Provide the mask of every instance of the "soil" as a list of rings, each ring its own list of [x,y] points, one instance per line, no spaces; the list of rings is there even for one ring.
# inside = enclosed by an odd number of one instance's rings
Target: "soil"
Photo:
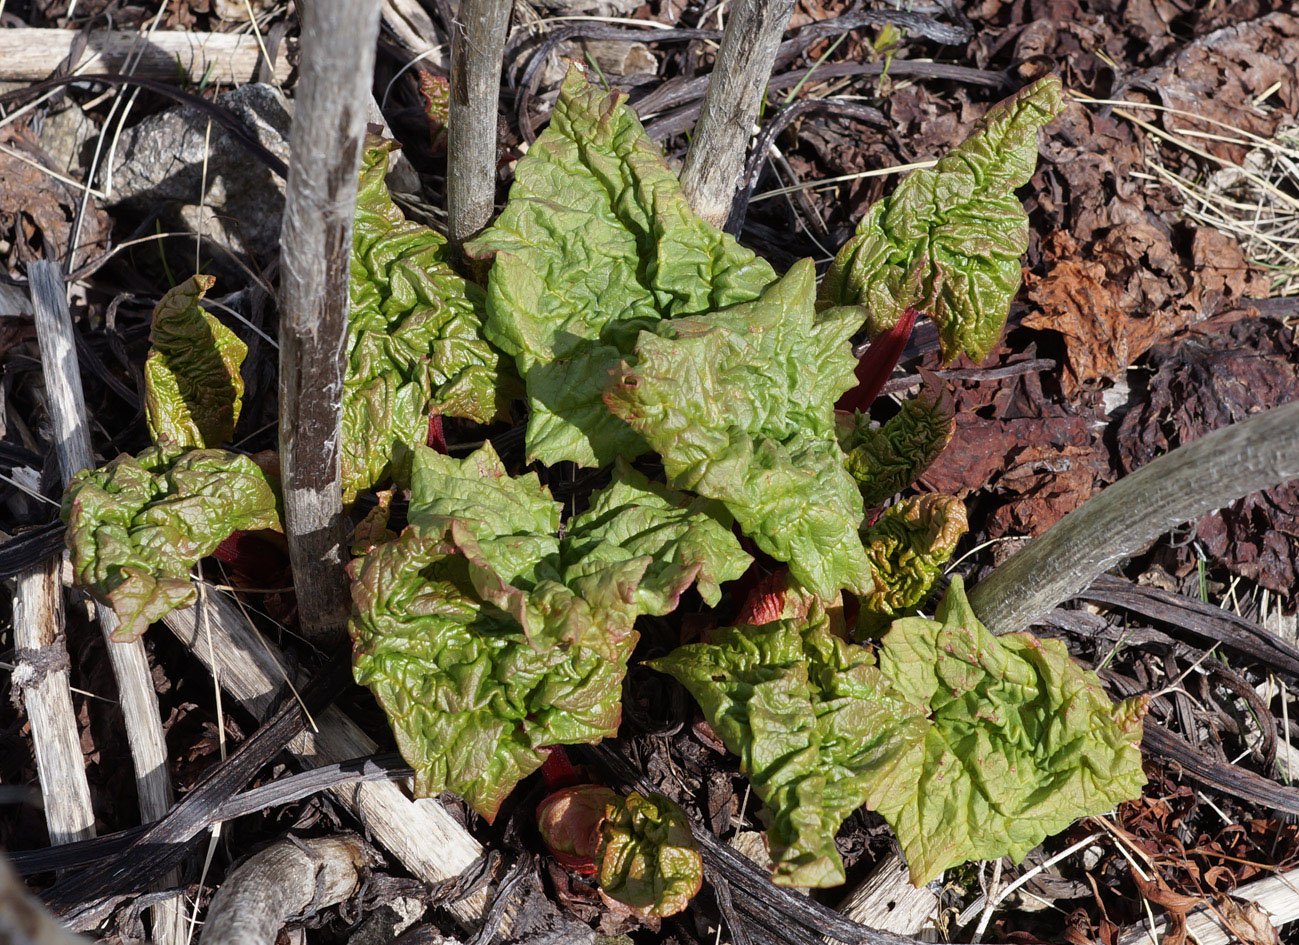
[[[1004,339],[984,362],[941,365],[933,335],[915,334],[897,376],[935,369],[951,388],[957,415],[955,438],[916,487],[963,498],[971,525],[954,558],[968,585],[1100,490],[1180,444],[1299,396],[1299,274],[1283,212],[1299,202],[1299,18],[1289,0],[984,0],[966,5],[919,0],[901,34],[880,27],[835,28],[849,4],[800,0],[790,27],[829,26],[783,51],[768,91],[764,124],[792,102],[846,98],[863,106],[851,117],[811,106],[777,136],[748,206],[741,240],[782,267],[809,255],[823,267],[870,204],[897,183],[891,168],[940,156],[997,100],[1051,71],[1064,80],[1069,106],[1042,136],[1040,167],[1022,194],[1033,236]],[[1091,834],[1093,844],[1052,864],[995,912],[983,940],[1114,943],[1153,914],[1179,945],[1187,913],[1209,901],[1245,942],[1275,941],[1270,925],[1230,894],[1257,877],[1299,866],[1299,827],[1240,786],[1246,772],[1287,785],[1296,668],[1278,655],[1293,649],[1299,566],[1299,483],[1289,483],[1192,522],[1119,569],[1123,589],[1073,601],[1035,629],[1065,639],[1081,663],[1104,666],[1115,693],[1158,692],[1151,720],[1218,767],[1196,780],[1179,761],[1147,745],[1147,790],[1104,822],[1082,821],[1019,866],[1006,863],[1001,882]],[[141,391],[150,313],[163,288],[187,276],[197,258],[221,279],[215,297],[244,317],[236,329],[249,345],[247,406],[234,438],[249,452],[276,447],[274,304],[277,220],[280,193],[268,174],[247,173],[239,145],[212,167],[204,202],[180,187],[112,197],[94,143],[134,97],[124,124],[156,123],[163,150],[204,134],[204,123],[161,94],[82,85],[64,87],[0,126],[0,321],[3,531],[18,538],[52,521],[59,491],[37,345],[25,296],[26,263],[56,257],[69,271],[83,377],[99,458],[145,447]],[[661,41],[632,24],[554,19],[565,11],[711,29],[726,17],[715,2],[592,0],[561,10],[518,4],[501,107],[500,202],[516,161],[547,117],[562,73],[558,57],[587,58],[610,84],[626,91],[672,162],[683,158],[715,47],[707,40]],[[635,666],[627,677],[623,729],[609,750],[724,842],[752,842],[761,807],[686,693],[666,677]],[[603,899],[591,881],[545,854],[531,816],[546,790],[539,775],[522,783],[490,826],[449,796],[443,799],[473,833],[562,915],[632,942],[742,942],[726,892],[708,884],[686,913],[648,925]],[[66,637],[82,744],[100,835],[136,826],[136,792],[104,643],[81,607],[69,607]],[[217,715],[211,677],[170,635],[146,634],[178,798],[254,732],[256,723],[234,710]],[[445,205],[444,69],[383,34],[375,94],[420,183],[404,209],[436,227]],[[318,793],[225,823],[202,879],[204,844],[196,844],[182,872],[187,901],[204,906],[236,860],[284,835],[311,836],[365,828]],[[48,846],[27,719],[6,672],[0,686],[0,848],[32,852]],[[382,852],[365,892],[297,924],[310,942],[360,941],[357,925],[393,901],[409,902],[410,942],[459,933],[428,891]],[[293,633],[296,610],[282,547],[250,542],[204,564],[206,576],[239,587],[265,634],[309,668],[319,664]],[[158,10],[122,0],[21,0],[0,6],[0,25],[75,30],[144,28]],[[168,0],[158,29],[246,32],[251,8],[262,34],[276,45],[298,32],[288,4]],[[894,848],[881,819],[858,811],[837,837],[850,883],[814,896],[831,907]],[[942,936],[968,942],[975,923],[956,921],[981,895],[992,868],[951,870],[939,892]],[[635,662],[661,654],[706,628],[702,605],[644,624]],[[1248,652],[1219,645],[1206,600],[1277,644]],[[118,889],[125,897],[99,931],[110,941],[145,938],[138,889]],[[522,453],[519,431],[446,422],[447,445],[492,438],[505,458]],[[338,702],[389,750],[387,724],[365,691],[351,686]],[[594,778],[621,783],[608,754],[573,753]],[[184,90],[223,109],[251,107],[199,82]],[[293,773],[282,755],[233,792]],[[6,594],[0,668],[15,661]],[[426,4],[436,30],[448,29],[452,3]],[[9,83],[4,115],[20,110],[26,83]],[[905,390],[872,408],[881,422],[896,410]],[[753,940],[803,941],[775,926]],[[589,491],[591,481],[569,477],[555,491]],[[33,559],[28,550],[5,559],[8,575]],[[28,878],[38,892],[55,880],[49,870]],[[266,117],[264,145],[286,126]],[[103,195],[84,199],[86,179]]]

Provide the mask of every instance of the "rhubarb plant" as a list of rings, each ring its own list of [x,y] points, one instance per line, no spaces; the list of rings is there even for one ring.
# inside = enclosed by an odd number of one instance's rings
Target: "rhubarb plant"
[[[402,753],[416,770],[416,788],[423,795],[453,790],[490,820],[518,780],[540,767],[550,746],[594,742],[617,733],[622,678],[636,639],[635,617],[670,613],[685,589],[695,584],[706,601],[718,602],[721,582],[737,578],[750,564],[719,508],[654,485],[625,464],[559,538],[560,508],[534,474],[512,478],[487,444],[461,461],[422,448],[416,449],[409,525],[394,542],[380,544],[353,565],[355,610],[352,623],[357,681],[370,686],[392,723]]]
[[[687,601],[716,629],[650,664],[686,685],[763,800],[776,882],[802,887],[843,882],[834,834],[861,805],[882,813],[898,834],[918,883],[967,858],[1018,856],[1077,816],[1100,812],[1140,789],[1140,701],[1114,705],[1058,643],[991,635],[972,615],[956,577],[932,620],[918,614],[965,529],[964,507],[952,496],[905,495],[952,435],[953,401],[935,376],[883,426],[868,414],[920,316],[937,321],[944,357],[985,355],[1002,332],[1028,227],[1013,191],[1033,172],[1037,131],[1059,108],[1059,82],[1049,77],[990,112],[968,140],[870,209],[819,285],[810,259],[781,273],[691,212],[676,177],[629,107],[573,70],[564,82],[550,125],[523,158],[503,214],[468,248],[487,280],[481,287],[452,267],[442,236],[402,215],[383,183],[392,143],[370,138],[364,155],[353,244],[341,451],[345,501],[387,485],[352,537],[354,674],[383,707],[421,796],[453,791],[487,819],[556,746],[596,742],[618,732],[621,692],[641,616],[666,617]],[[200,303],[212,280],[198,275],[166,295],[155,314],[145,388],[153,447],[78,476],[64,498],[76,579],[117,610],[123,637],[195,599],[189,568],[234,531],[280,528],[275,457],[247,457],[227,448],[241,409],[243,345]],[[647,917],[681,909],[700,882],[682,813],[661,797],[609,796],[590,802],[582,849],[557,847],[563,863],[589,860],[604,890]],[[430,448],[432,424],[447,416],[482,425],[509,419],[515,398],[526,400],[526,471],[497,455],[490,438],[458,459]],[[598,469],[599,489],[564,505],[546,488],[560,462]],[[728,627],[725,585],[748,574],[751,596]],[[855,611],[861,639],[851,643],[842,619]],[[851,343],[864,333],[871,346],[856,360]]]
[[[1026,633],[995,637],[970,612],[959,577],[954,579],[934,619],[906,618],[895,622],[875,654],[832,635],[823,620],[782,620],[762,626],[733,626],[715,634],[712,643],[687,645],[650,665],[673,675],[690,690],[765,804],[775,883],[796,886],[829,886],[843,882],[843,866],[833,840],[841,822],[860,805],[881,813],[897,833],[917,887],[949,867],[972,859],[1023,858],[1032,847],[1081,816],[1102,813],[1137,794],[1144,783],[1139,747],[1145,698],[1112,704],[1095,675],[1073,663],[1060,641],[1040,641]]]
[[[641,918],[668,917],[683,910],[702,884],[704,866],[683,811],[667,797],[653,792],[647,796],[634,792],[624,797],[601,785],[581,784],[553,792],[537,808],[538,828],[548,849],[565,867],[596,876],[602,894],[623,904]]]

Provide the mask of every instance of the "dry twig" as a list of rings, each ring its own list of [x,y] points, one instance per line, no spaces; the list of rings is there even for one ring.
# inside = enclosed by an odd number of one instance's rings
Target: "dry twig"
[[[741,176],[745,155],[784,29],[793,10],[794,0],[742,0],[733,6],[681,174],[682,185],[691,207],[710,224],[720,227],[726,222]]]
[[[463,243],[481,231],[489,222],[494,206],[497,147],[498,103],[503,54],[513,0],[463,0],[453,27],[447,149],[448,235],[453,250],[459,254]]]
[[[172,82],[182,79],[195,85],[203,81],[220,85],[237,85],[254,80],[263,57],[254,35],[176,31],[153,31],[142,52],[137,47],[141,35],[135,30],[95,30],[86,44],[81,32],[65,29],[13,28],[0,30],[0,81],[29,81],[47,78],[56,65],[64,63],[80,41],[83,51],[69,67],[85,72],[120,72],[132,55],[139,54],[135,75]],[[281,84],[290,78],[291,66],[283,44],[274,59],[274,75]]]
[[[71,317],[67,305],[65,287],[57,263],[37,260],[27,267],[41,353],[43,373],[49,400],[56,449],[65,485],[77,471],[94,467],[87,417],[76,354]],[[141,818],[146,823],[162,817],[173,803],[172,790],[166,764],[166,751],[156,694],[143,642],[114,642],[117,620],[109,608],[97,603],[96,612],[117,683],[120,702],[133,761]],[[153,907],[154,939],[166,945],[184,942],[184,912],[178,899],[172,898]],[[179,879],[173,874],[164,882],[173,883]]]
[[[315,0],[301,7],[303,62],[291,135],[291,158],[281,236],[280,407],[279,437],[286,533],[293,569],[302,631],[314,642],[333,650],[344,641],[349,601],[344,565],[344,526],[340,472],[341,411],[352,228],[360,157],[378,28],[379,4],[344,0]]]
[[[981,620],[995,633],[1015,632],[1059,603],[1077,594],[1115,563],[1140,552],[1175,526],[1193,520],[1255,492],[1299,478],[1299,401],[1265,411],[1245,421],[1215,431],[1175,449],[1115,483],[1033,539],[970,591],[969,601]]]
[[[293,917],[312,914],[352,897],[361,885],[366,870],[377,862],[374,852],[355,835],[346,834],[330,837],[302,840],[286,838],[261,851],[230,872],[208,909],[199,945],[273,945],[283,926]]]
[[[64,615],[59,557],[52,557],[24,571],[18,577],[13,599],[13,624],[15,652],[12,684],[21,697],[29,721],[50,843],[56,845],[95,836],[94,816],[70,689],[68,656],[64,640]]]

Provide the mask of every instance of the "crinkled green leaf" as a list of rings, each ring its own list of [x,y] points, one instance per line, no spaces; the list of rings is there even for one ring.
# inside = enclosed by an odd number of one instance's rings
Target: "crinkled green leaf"
[[[402,755],[414,769],[416,794],[427,797],[451,790],[490,820],[517,782],[542,765],[548,745],[594,743],[617,732],[621,683],[634,637],[623,637],[612,660],[590,648],[558,645],[538,646],[509,615],[485,606],[470,581],[468,562],[449,544],[410,527],[394,542],[378,546],[360,562],[353,585],[354,672],[358,683],[369,686],[388,717]]]
[[[729,516],[719,502],[687,497],[644,476],[619,459],[612,484],[593,497],[588,511],[570,521],[565,558],[601,559],[612,556],[645,556],[651,559],[635,592],[640,613],[663,616],[675,609],[680,593],[693,583],[710,607],[720,603],[720,583],[740,578],[752,560],[731,533]]]
[[[176,445],[189,448],[216,447],[230,440],[239,415],[244,384],[239,370],[248,349],[237,336],[201,307],[199,301],[216,280],[212,276],[196,275],[169,291],[154,310],[150,336],[151,348],[145,364],[146,417],[154,440],[168,439]]]
[[[654,793],[644,796],[633,792],[609,804],[602,828],[603,846],[598,878],[602,892],[630,908],[640,917],[667,917],[681,912],[701,887],[703,875],[702,861],[684,814],[678,806],[662,794]]]
[[[911,618],[896,621],[881,645],[880,667],[895,688],[929,717],[918,775],[872,803],[898,834],[915,884],[927,882],[945,868],[970,860],[1008,856],[1019,862],[1036,845],[1082,816],[1103,814],[1117,803],[1137,796],[1144,784],[1140,747],[1145,697],[1112,704],[1095,674],[1073,663],[1061,641],[1040,640],[1027,633],[993,636],[975,617],[966,600],[960,577],[955,577],[934,620]]]
[[[1037,157],[1037,132],[1062,109],[1060,81],[1049,75],[988,112],[973,134],[931,168],[913,171],[890,196],[874,204],[858,226],[855,237],[841,248],[821,285],[821,300],[826,305],[858,304],[866,308],[868,329],[873,336],[893,325],[910,305],[929,315],[938,323],[943,356],[948,362],[962,352],[982,361],[999,337],[1021,277],[1020,258],[1028,246],[1028,220],[1013,191],[1031,178]]]
[[[849,425],[840,431],[840,443],[846,454],[848,472],[857,481],[866,508],[878,507],[916,481],[941,452],[951,438],[955,427],[955,412],[953,400],[944,383],[933,374],[922,369],[924,386],[918,395],[903,402],[901,409],[880,427],[871,429],[869,415],[855,413]]]
[[[802,261],[757,299],[720,312],[663,322],[638,337],[633,365],[623,364],[604,395],[609,408],[643,436],[662,457],[671,484],[721,501],[762,550],[787,563],[798,580],[822,597],[831,598],[843,587],[863,593],[872,587],[869,565],[857,534],[862,518],[862,502],[835,437],[834,401],[854,383],[854,364],[848,340],[860,321],[853,309],[832,309],[818,317],[813,310],[814,272],[810,261]]]
[[[926,726],[920,710],[892,691],[867,650],[830,635],[824,624],[782,620],[761,626],[737,626],[714,632],[712,643],[687,645],[648,665],[674,676],[690,690],[716,733],[736,756],[757,795],[763,800],[776,884],[815,887],[838,885],[844,881],[843,865],[833,840],[843,820],[864,803],[882,804],[891,793],[912,791]]]
[[[248,456],[217,450],[186,451],[168,445],[146,449],[137,457],[122,455],[101,469],[78,472],[65,492],[62,511],[76,580],[113,607],[119,622],[116,639],[133,639],[170,611],[191,605],[197,597],[188,575],[192,566],[237,530],[280,529],[278,484]]]
[[[384,179],[393,142],[368,138],[362,161],[351,260],[349,328],[343,398],[342,476],[348,499],[391,474],[403,482],[408,473],[412,448],[426,441],[430,412],[485,422],[504,415],[510,395],[510,380],[501,376],[506,363],[482,336],[483,291],[459,276],[448,263],[446,239],[426,226],[407,220],[390,198]]]
[[[511,478],[489,444],[464,459],[452,459],[421,446],[415,453],[409,527],[396,542],[375,547],[354,569],[352,634],[356,645],[356,679],[372,688],[391,721],[404,757],[416,770],[420,793],[453,790],[489,817],[518,780],[542,764],[545,746],[598,741],[617,729],[621,681],[636,637],[633,624],[639,613],[666,613],[691,581],[702,581],[704,592],[743,571],[748,559],[733,536],[702,504],[650,484],[627,467],[619,467],[609,488],[593,497],[591,510],[571,521],[564,539],[558,539],[559,507],[534,475]]]
[[[645,451],[644,440],[607,410],[600,396],[610,373],[631,351],[639,331],[663,319],[698,314],[753,300],[775,278],[771,267],[732,238],[702,221],[689,209],[676,176],[621,96],[589,85],[576,68],[566,77],[549,126],[519,162],[507,207],[491,227],[466,247],[476,256],[496,255],[488,281],[487,332],[491,341],[513,357],[526,384],[531,411],[527,435],[529,456],[549,465],[567,459],[585,466],[604,465],[618,455],[630,459]]]
[[[523,589],[533,589],[545,572],[543,564],[549,560],[552,577],[559,550],[558,532],[561,508],[533,472],[520,477],[510,477],[490,443],[461,460],[421,447],[416,450],[412,476],[412,496],[407,520],[426,534],[441,536],[454,520],[461,523],[461,530],[475,540],[488,566],[506,583],[518,583]]]
[[[876,634],[887,628],[890,622],[917,605],[929,592],[967,527],[965,505],[956,497],[938,494],[906,498],[885,510],[874,524],[862,531],[862,538],[873,567],[877,582],[875,590],[861,598],[858,625],[859,632]]]
[[[445,535],[470,562],[470,576],[480,597],[512,615],[529,635],[600,647],[629,633],[637,614],[663,615],[674,609],[681,593],[694,582],[708,600],[719,599],[719,582],[739,578],[751,560],[726,525],[723,512],[705,500],[691,500],[663,486],[651,483],[625,463],[619,463],[610,486],[593,496],[589,510],[568,523],[564,540],[557,539],[560,508],[534,474],[510,478],[489,444],[460,461],[421,447],[417,452],[409,522],[427,534]]]

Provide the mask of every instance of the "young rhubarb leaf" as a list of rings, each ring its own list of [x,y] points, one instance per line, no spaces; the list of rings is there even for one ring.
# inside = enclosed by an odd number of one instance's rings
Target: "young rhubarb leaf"
[[[840,423],[839,442],[846,454],[848,472],[857,482],[866,508],[878,507],[916,481],[949,442],[955,429],[955,410],[952,397],[943,382],[931,373],[921,369],[924,385],[919,394],[903,403],[900,411],[878,428],[871,428],[869,415],[857,412]]]
[[[148,448],[137,457],[122,455],[103,468],[79,472],[65,491],[62,512],[76,581],[113,608],[120,623],[114,637],[124,640],[137,638],[149,625],[171,611],[192,605],[197,595],[188,575],[192,566],[237,530],[280,529],[278,484],[248,456],[217,450],[185,450],[169,445]]]
[[[452,545],[411,526],[396,541],[378,546],[360,562],[353,581],[354,672],[357,682],[370,688],[388,717],[402,755],[415,770],[415,787],[418,797],[453,791],[490,821],[518,781],[543,765],[549,745],[595,743],[616,733],[620,717],[621,683],[634,637],[620,639],[612,660],[598,650],[527,636],[509,615],[483,604],[469,577],[469,563]]]
[[[963,351],[977,362],[985,357],[999,337],[1021,277],[1020,258],[1028,246],[1028,220],[1013,190],[1029,181],[1037,161],[1037,132],[1062,109],[1060,80],[1049,75],[987,113],[973,134],[931,168],[913,171],[890,196],[874,204],[857,227],[856,235],[840,249],[820,288],[822,305],[860,304],[866,310],[868,330],[873,337],[893,326],[910,306],[938,322],[943,358],[949,362]]]
[[[354,569],[352,630],[357,681],[370,686],[389,717],[403,755],[415,769],[421,794],[452,790],[489,818],[516,782],[542,764],[547,746],[593,742],[613,734],[618,724],[620,687],[635,638],[634,621],[640,613],[665,614],[690,582],[701,581],[703,593],[742,573],[749,561],[733,535],[700,504],[649,483],[623,466],[608,489],[593,497],[591,510],[569,522],[565,538],[557,538],[560,508],[534,475],[511,478],[489,444],[462,460],[419,447],[415,453],[408,529],[395,542],[375,547]]]
[[[683,811],[667,797],[653,792],[646,797],[634,792],[624,798],[604,786],[586,783],[560,789],[544,799],[537,809],[538,828],[548,849],[564,867],[586,874],[596,874],[603,894],[627,906],[640,918],[667,917],[683,910],[702,885],[702,861]]]
[[[589,510],[569,521],[563,541],[557,538],[560,508],[534,475],[510,478],[489,444],[462,461],[421,449],[417,452],[410,522],[430,534],[443,534],[470,563],[470,577],[480,598],[511,614],[529,636],[542,636],[595,647],[617,646],[639,614],[663,615],[674,609],[681,593],[694,582],[708,601],[719,600],[719,583],[739,577],[750,562],[715,503],[692,500],[650,481],[621,462],[609,487],[593,496]]]
[[[196,275],[169,291],[154,310],[150,336],[151,348],[144,367],[147,424],[155,442],[165,438],[176,445],[188,448],[216,447],[231,440],[240,411],[244,383],[239,370],[248,351],[243,342],[198,303],[216,280],[210,276]]]
[[[925,598],[967,527],[965,504],[953,496],[928,494],[905,499],[885,510],[877,521],[861,533],[877,579],[876,590],[861,598],[858,625],[858,632],[875,636],[886,629],[892,620],[903,615]]]
[[[917,774],[870,804],[888,820],[901,842],[915,885],[923,884],[948,867],[973,859],[1023,858],[1028,851],[1081,816],[1103,814],[1119,802],[1136,797],[1144,784],[1140,747],[1145,697],[1112,704],[1095,674],[1075,664],[1061,641],[1039,640],[1026,632],[995,637],[978,621],[968,605],[960,577],[955,577],[934,619],[908,618],[896,621],[881,643],[880,668],[895,688],[929,718]]]
[[[390,475],[404,483],[414,447],[425,442],[430,412],[485,422],[504,416],[510,395],[509,372],[501,356],[483,338],[483,291],[459,276],[448,263],[445,238],[427,227],[406,219],[389,195],[384,178],[393,142],[370,137],[364,149],[353,234],[347,357],[343,396],[342,476],[347,500]]]
[[[702,861],[684,814],[678,806],[665,796],[654,792],[646,796],[633,792],[609,806],[601,828],[602,842],[598,878],[601,889],[605,894],[629,907],[639,918],[666,917],[681,912],[701,887],[703,876]]]
[[[782,620],[760,626],[735,626],[715,632],[711,643],[686,645],[648,665],[677,677],[695,697],[714,731],[736,755],[756,794],[764,801],[775,883],[788,886],[827,887],[844,882],[844,867],[833,840],[843,820],[864,803],[881,804],[892,794],[914,790],[926,725],[921,710],[893,691],[877,668],[869,651],[830,635],[824,623]]]
[[[761,549],[788,564],[796,579],[826,600],[844,587],[863,594],[873,586],[869,565],[857,534],[862,518],[862,502],[835,437],[834,402],[854,381],[854,362],[848,341],[861,319],[851,308],[832,309],[817,317],[813,307],[814,273],[810,260],[795,265],[757,300],[709,314],[664,321],[638,337],[632,363],[623,362],[604,395],[609,409],[636,430],[661,455],[671,484],[720,501]]]
[[[675,610],[680,594],[693,583],[705,603],[715,607],[721,600],[720,583],[741,578],[752,560],[731,533],[729,516],[719,502],[687,497],[645,477],[620,459],[615,465],[615,476],[609,487],[594,495],[587,511],[570,522],[565,554],[565,560],[599,561],[628,555],[650,559],[635,592],[638,612],[658,617]]]
[[[622,804],[622,797],[607,787],[589,783],[582,783],[560,789],[547,796],[537,807],[537,822],[539,831],[548,850],[565,867],[587,875],[595,874],[603,840],[601,829],[609,814],[609,807]]]
[[[466,248],[476,257],[496,256],[488,280],[487,333],[492,342],[515,358],[531,407],[527,436],[529,456],[549,465],[566,459],[584,466],[604,465],[618,455],[631,460],[646,449],[642,438],[607,411],[601,396],[609,374],[631,351],[639,331],[663,319],[699,314],[755,299],[775,277],[770,266],[725,234],[703,222],[689,209],[676,176],[621,96],[592,87],[575,67],[565,79],[549,126],[519,162],[507,206],[495,223]]]

